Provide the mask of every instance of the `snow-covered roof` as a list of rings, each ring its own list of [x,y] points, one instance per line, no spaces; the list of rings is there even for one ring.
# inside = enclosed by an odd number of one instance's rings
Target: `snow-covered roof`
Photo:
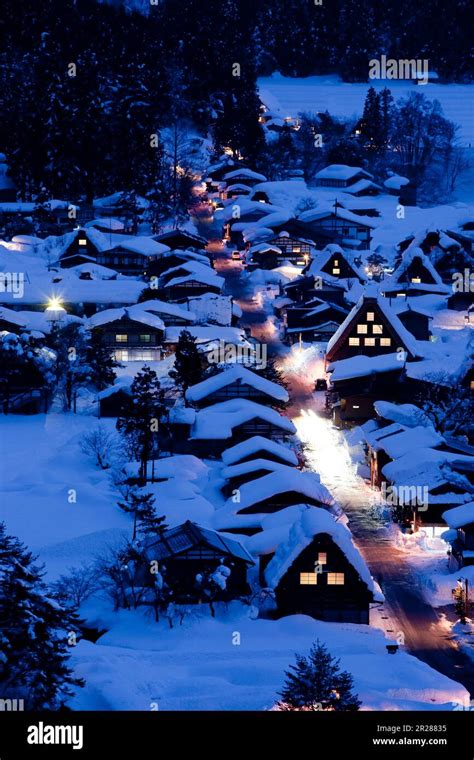
[[[411,451],[387,464],[382,468],[382,472],[392,483],[406,483],[410,477],[416,477],[419,483],[428,484],[428,480],[429,474],[434,472],[438,473],[440,468],[444,466],[468,464],[472,464],[473,458],[469,456],[431,448],[417,448],[416,459]]]
[[[159,560],[163,560],[185,551],[195,546],[204,544],[222,554],[243,560],[249,565],[253,565],[254,561],[242,544],[234,538],[222,535],[222,533],[200,526],[190,520],[183,524],[165,531],[157,537],[147,537],[145,544],[145,550],[147,557]]]
[[[224,175],[224,180],[227,181],[232,180],[235,178],[242,177],[256,180],[260,182],[265,182],[268,180],[265,176],[250,169],[244,168],[237,168]]]
[[[175,287],[191,282],[197,282],[197,283],[222,290],[225,282],[224,278],[217,276],[212,270],[208,273],[200,272],[194,272],[183,276],[179,276],[171,279],[166,283],[166,287]]]
[[[260,419],[280,429],[289,435],[294,435],[297,430],[290,419],[281,415],[273,409],[246,399],[231,399],[208,407],[198,412],[190,434],[190,439],[213,439],[224,440],[231,437],[234,428],[256,418]]]
[[[311,263],[308,269],[308,275],[317,276],[333,255],[336,255],[345,261],[352,271],[354,276],[355,277],[364,281],[368,280],[365,274],[354,262],[353,257],[350,253],[346,252],[337,244],[329,244],[321,251],[313,255]]]
[[[403,187],[407,185],[411,181],[407,178],[399,175],[394,174],[386,179],[384,182],[385,187],[390,190],[399,190]]]
[[[334,519],[333,515],[323,509],[313,508],[307,508],[290,529],[287,541],[279,546],[265,571],[265,579],[268,586],[274,589],[278,586],[281,580],[305,548],[311,544],[315,537],[320,534],[328,534],[358,574],[369,590],[375,593],[374,583],[368,568],[359,551],[353,543],[351,534],[347,527]]]
[[[428,258],[419,247],[410,247],[404,254],[400,264],[386,284],[390,287],[392,284],[403,284],[407,281],[403,279],[408,269],[415,259],[419,259],[422,265],[430,274],[434,280],[434,283],[438,285],[444,285],[441,277]]]
[[[215,341],[221,341],[235,345],[244,344],[250,346],[246,339],[245,333],[242,328],[207,325],[209,326],[192,325],[187,326],[167,326],[165,334],[165,342],[170,343],[177,343],[181,333],[184,329],[193,336],[198,344],[203,343],[209,343]]]
[[[262,470],[266,470],[269,472],[284,472],[291,468],[291,466],[271,460],[262,458],[253,459],[223,468],[221,472],[222,476],[227,479],[244,476]]]
[[[167,302],[157,299],[150,299],[140,303],[141,308],[147,311],[159,314],[164,314],[182,319],[192,323],[196,321],[196,316],[193,311],[189,311],[182,305]]]
[[[124,224],[118,219],[114,217],[105,217],[103,218],[98,218],[90,221],[85,224],[83,228],[96,227],[102,227],[111,231],[120,231],[124,229]]]
[[[229,448],[222,453],[222,460],[225,465],[229,466],[246,458],[260,451],[265,451],[295,466],[298,464],[298,460],[293,450],[282,444],[272,440],[259,436],[254,436]]]
[[[400,320],[385,298],[379,296],[375,299],[370,296],[370,301],[377,305],[385,318],[412,357],[418,357],[422,356],[415,338],[405,327]],[[357,303],[328,342],[327,350],[328,354],[337,343],[346,330],[357,318],[359,311],[367,305],[368,297],[363,294]]]
[[[344,188],[344,193],[354,194],[371,189],[382,190],[381,186],[375,183],[368,179],[361,179],[354,183]]]
[[[35,333],[50,334],[53,323],[50,310],[41,311],[26,310],[18,311],[12,310],[6,307],[0,307],[0,319],[4,320],[13,324],[31,334]],[[69,315],[63,311],[61,315],[62,325],[69,324],[73,322],[80,324],[84,321],[81,318],[74,315]]]
[[[309,223],[327,218],[328,217],[336,216],[345,221],[351,222],[356,225],[373,229],[378,226],[366,216],[362,217],[338,206],[337,211],[333,207],[322,208],[318,208],[301,213],[297,218],[298,221]]]
[[[331,382],[338,382],[349,379],[388,372],[393,372],[404,368],[405,362],[400,360],[400,355],[396,353],[391,353],[371,357],[363,355],[357,355],[331,363],[328,368],[328,372],[331,372]]]
[[[417,426],[380,438],[374,448],[381,449],[392,459],[396,459],[410,452],[414,452],[420,449],[434,447],[443,444],[443,437],[431,427]]]
[[[97,396],[98,400],[102,400],[108,398],[118,392],[123,392],[130,395],[131,393],[131,384],[134,378],[130,377],[124,376],[114,382],[114,384],[103,390],[98,392]]]
[[[117,243],[113,248],[119,248],[147,257],[159,256],[170,251],[169,247],[154,240],[152,237],[140,236],[138,237],[127,237]]]
[[[326,488],[321,482],[318,474],[311,471],[303,471],[293,468],[284,468],[286,469],[272,472],[257,479],[241,485],[239,491],[240,499],[237,503],[234,498],[230,497],[221,509],[225,512],[238,513],[265,500],[287,492],[295,492],[302,497],[301,502],[310,499],[330,508],[334,506],[334,499]]]
[[[288,401],[288,394],[285,388],[276,383],[272,382],[261,376],[242,366],[237,364],[189,388],[186,392],[187,401],[196,402],[203,399],[225,387],[234,383],[240,383],[249,385],[260,393],[279,401]]]
[[[354,167],[342,164],[333,164],[328,166],[316,173],[315,177],[316,181],[321,179],[328,180],[340,180],[347,181],[356,175],[361,174],[367,178],[372,179],[374,176],[367,172],[360,167]]]
[[[398,423],[407,427],[413,427],[421,425],[427,426],[431,426],[431,422],[425,413],[418,407],[412,404],[396,404],[391,402],[379,400],[374,403],[374,407],[377,414],[383,419]]]
[[[471,501],[462,505],[446,511],[442,515],[442,517],[449,527],[453,529],[457,529],[469,524],[474,524],[474,501]]]
[[[134,306],[123,308],[109,309],[98,312],[90,317],[87,322],[87,327],[91,329],[112,323],[123,318],[127,318],[133,321],[141,323],[153,328],[164,331],[165,326],[162,320],[154,314],[145,310],[140,303]]]

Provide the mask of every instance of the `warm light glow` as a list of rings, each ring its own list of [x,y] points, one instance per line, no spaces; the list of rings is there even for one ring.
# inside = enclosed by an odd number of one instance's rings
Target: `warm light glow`
[[[51,297],[46,307],[46,310],[51,311],[56,311],[63,310],[63,305],[61,299],[57,297]]]

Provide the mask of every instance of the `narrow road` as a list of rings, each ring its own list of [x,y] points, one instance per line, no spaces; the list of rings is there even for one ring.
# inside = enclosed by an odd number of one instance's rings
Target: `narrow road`
[[[269,344],[269,355],[281,356],[281,367],[287,377],[291,401],[288,414],[292,418],[304,447],[308,465],[320,474],[321,479],[348,516],[351,533],[373,576],[382,588],[386,600],[379,611],[387,636],[395,640],[402,634],[406,650],[439,672],[461,683],[474,698],[474,662],[460,651],[451,639],[435,609],[424,600],[416,575],[407,563],[405,555],[395,547],[389,537],[387,527],[390,516],[380,501],[380,493],[372,488],[356,471],[343,440],[342,433],[334,427],[324,412],[324,394],[313,392],[315,378],[322,375],[322,365],[317,350],[304,367],[299,366],[297,349],[290,352],[280,341],[261,299],[255,299],[239,265],[219,258],[216,263],[219,273],[226,278],[226,290],[240,305],[243,311],[242,326],[250,328],[252,336]]]

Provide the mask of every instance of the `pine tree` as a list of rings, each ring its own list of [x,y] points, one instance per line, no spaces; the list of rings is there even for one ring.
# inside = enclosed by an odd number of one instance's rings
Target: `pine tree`
[[[153,454],[155,443],[155,435],[158,431],[159,422],[164,410],[164,392],[161,388],[156,372],[146,365],[137,373],[131,385],[131,396],[124,408],[123,415],[117,419],[117,429],[125,436],[132,452],[140,463],[140,477],[146,482],[148,462]]]
[[[174,367],[169,374],[183,390],[184,392],[191,386],[198,383],[203,379],[204,375],[203,363],[197,347],[195,338],[188,330],[183,330],[180,334],[175,354],[175,360]]]
[[[92,331],[86,351],[86,363],[90,369],[90,377],[91,381],[100,392],[114,383],[116,376],[115,370],[120,364],[113,356],[108,348],[102,344],[101,332],[98,328]]]
[[[330,653],[325,645],[318,641],[311,648],[309,656],[296,655],[296,665],[290,667],[290,671],[286,671],[286,682],[280,695],[282,699],[282,709],[299,709],[341,711],[355,711],[359,709],[361,704],[357,696],[352,692],[353,686],[353,677],[346,671],[341,671],[339,665],[340,661],[335,659]]]
[[[132,488],[128,493],[125,500],[117,503],[124,511],[133,515],[133,527],[132,542],[136,540],[138,531],[143,535],[151,534],[155,535],[166,529],[165,520],[164,516],[158,517],[154,506],[155,498],[152,493],[143,493],[137,488]]]
[[[361,136],[364,140],[367,147],[374,150],[379,150],[383,142],[382,125],[381,99],[373,87],[369,87],[365,100],[362,118],[359,124],[359,129]]]
[[[68,636],[76,633],[79,621],[74,613],[59,606],[47,596],[47,589],[42,579],[43,573],[42,568],[35,564],[36,559],[17,538],[8,535],[3,522],[0,526],[0,692],[3,699],[23,699],[27,710],[59,709],[72,694],[71,686],[83,686],[83,681],[75,678],[68,664]]]

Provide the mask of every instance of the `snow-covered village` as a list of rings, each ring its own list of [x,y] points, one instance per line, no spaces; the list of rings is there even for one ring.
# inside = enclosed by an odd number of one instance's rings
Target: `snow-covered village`
[[[0,175],[0,695],[3,711],[396,711],[448,713],[474,710],[474,103],[468,56],[468,3],[454,3],[436,33],[432,19],[419,37],[428,4],[384,9],[374,3],[238,2],[178,3],[7,0],[2,31]]]

